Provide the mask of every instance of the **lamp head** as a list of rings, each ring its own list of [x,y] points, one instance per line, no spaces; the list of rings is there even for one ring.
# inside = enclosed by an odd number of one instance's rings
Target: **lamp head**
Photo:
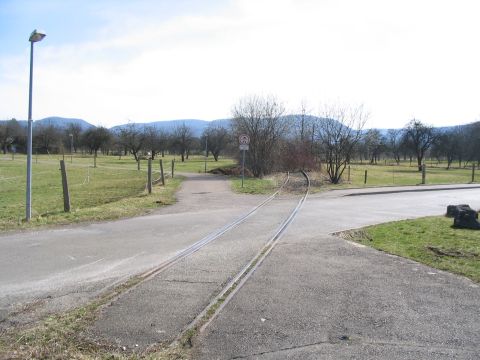
[[[38,42],[42,40],[42,39],[47,35],[43,33],[38,31],[35,29],[31,34],[29,40],[31,42]]]

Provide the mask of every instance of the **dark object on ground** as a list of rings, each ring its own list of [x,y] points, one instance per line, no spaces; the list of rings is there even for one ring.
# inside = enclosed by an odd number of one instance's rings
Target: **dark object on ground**
[[[472,210],[468,204],[462,204],[458,205],[448,205],[447,207],[447,211],[446,216],[449,217],[455,217],[460,210]],[[478,215],[476,217],[478,220]]]
[[[469,205],[463,204],[458,206],[450,205],[447,208],[447,216],[454,214],[454,222],[453,227],[458,228],[464,228],[471,229],[480,230],[480,222],[478,222],[478,214],[476,210],[471,209]]]
[[[241,166],[235,166],[237,167],[232,167],[216,168],[209,171],[209,173],[216,174],[237,176],[242,174],[242,171]],[[248,177],[252,177],[253,175],[251,171],[249,169],[245,168],[245,176]]]

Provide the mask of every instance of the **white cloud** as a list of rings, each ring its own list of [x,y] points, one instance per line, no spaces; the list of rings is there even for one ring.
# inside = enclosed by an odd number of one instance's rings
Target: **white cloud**
[[[229,116],[231,107],[240,96],[256,92],[276,94],[293,109],[298,109],[301,99],[307,99],[314,109],[321,102],[338,99],[344,102],[364,103],[372,114],[369,126],[402,126],[413,116],[438,125],[473,121],[480,113],[476,92],[480,78],[477,68],[480,61],[480,53],[477,47],[475,15],[480,10],[474,1],[419,1],[247,0],[237,0],[207,14],[187,15],[180,14],[161,21],[132,17],[132,21],[125,28],[107,27],[110,31],[100,30],[97,41],[71,43],[67,46],[57,46],[51,37],[35,46],[34,118],[52,115],[81,117],[94,123],[110,126],[127,120],[142,121],[176,118],[199,118],[210,119]],[[0,98],[5,99],[0,116],[25,118],[28,87],[28,52],[0,60]]]

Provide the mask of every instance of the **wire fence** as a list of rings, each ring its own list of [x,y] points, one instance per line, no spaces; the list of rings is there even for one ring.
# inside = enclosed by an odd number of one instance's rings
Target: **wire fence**
[[[422,171],[416,166],[411,166],[407,164],[370,165],[360,164],[353,164],[346,167],[342,177],[343,183],[358,186],[365,186],[412,185],[418,185],[423,183],[432,185],[443,184],[470,183],[477,181],[476,167],[472,165],[466,167],[446,168],[446,166],[440,166],[436,163],[435,166],[425,166],[425,173],[423,178]]]
[[[92,157],[66,157],[65,157],[72,210],[95,207],[145,193],[147,181],[147,161],[140,161],[140,171],[136,162],[131,159],[119,159],[113,156],[99,158],[96,162]],[[59,160],[62,156],[46,155],[35,157],[32,166],[32,214],[37,217],[63,212],[63,194]],[[0,229],[3,223],[21,221],[25,216],[26,160],[24,155],[16,155],[14,159],[9,155],[0,157]],[[344,186],[418,185],[422,183],[422,174],[415,165],[386,163],[379,165],[351,164],[344,171],[342,181]],[[467,183],[476,181],[475,169],[473,165],[447,169],[445,164],[426,164],[425,184],[440,184]],[[205,167],[205,159],[193,158],[185,162],[175,161],[175,171],[203,172]],[[152,161],[153,171],[153,181],[160,180],[160,158]],[[165,175],[170,172],[172,158],[162,159]],[[217,163],[209,159],[208,167],[212,168],[216,165],[233,163],[230,158]],[[325,173],[316,178],[312,177],[314,184],[321,185],[325,177]]]
[[[67,164],[67,172],[72,210],[94,207],[113,202],[126,198],[139,195],[144,192],[147,179],[146,171],[138,171],[133,166],[112,168],[100,166],[95,168],[85,164],[71,164]],[[32,163],[32,213],[34,217],[63,212],[63,192],[59,164],[58,160],[45,159],[47,160]],[[8,222],[18,222],[25,217],[26,170],[25,162],[20,159],[13,161],[4,161],[0,160],[0,224]]]

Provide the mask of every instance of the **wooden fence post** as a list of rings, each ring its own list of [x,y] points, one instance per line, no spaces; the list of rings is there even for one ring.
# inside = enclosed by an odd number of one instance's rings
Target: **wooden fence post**
[[[152,160],[150,159],[148,159],[148,170],[147,183],[148,193],[151,194],[152,192]]]
[[[367,184],[367,170],[365,170],[364,179],[364,184]]]
[[[66,169],[64,160],[60,160],[60,167],[62,179],[63,194],[64,202],[64,212],[70,212],[70,200],[68,184],[67,179]]]
[[[160,159],[160,164],[161,180],[163,187],[165,184],[164,174],[163,163],[162,159]]]
[[[174,176],[174,166],[175,162],[176,161],[172,160],[171,171],[171,175],[173,179]]]

